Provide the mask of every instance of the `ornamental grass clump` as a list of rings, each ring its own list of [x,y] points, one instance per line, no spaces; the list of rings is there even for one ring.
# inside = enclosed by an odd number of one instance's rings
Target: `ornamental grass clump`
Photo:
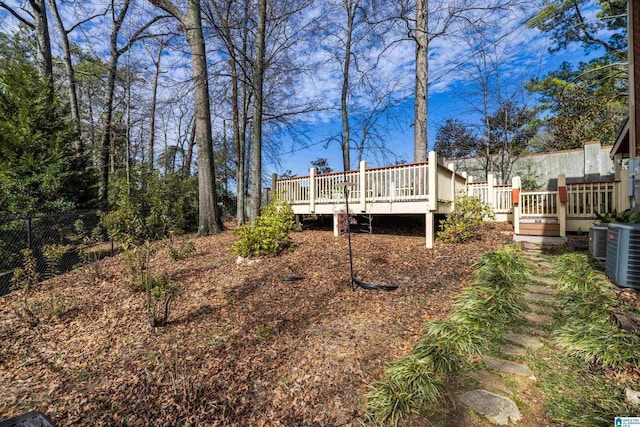
[[[590,321],[578,320],[573,321],[558,330],[555,335],[555,342],[570,355],[574,355],[589,363],[596,363],[606,367],[620,369],[624,368],[630,364],[636,367],[640,366],[640,340],[638,336],[627,333],[620,329],[618,325],[610,321],[599,319]]]
[[[518,293],[527,281],[530,272],[529,265],[522,256],[520,248],[516,245],[509,245],[500,250],[485,253],[475,262],[476,272],[476,283],[493,288],[498,292],[507,293]]]
[[[475,263],[476,270],[475,274],[476,284],[464,290],[450,317],[454,321],[462,323],[473,330],[496,331],[516,320],[520,317],[523,308],[517,301],[517,297],[521,294],[524,284],[528,280],[529,268],[521,253],[520,248],[515,245],[509,245],[500,250],[485,253]]]
[[[374,390],[366,394],[368,408],[370,412],[370,421],[388,425],[396,426],[402,417],[418,413],[427,406],[437,404],[444,395],[444,388],[439,375],[433,372],[428,361],[410,355],[389,364],[385,372],[385,379],[374,384]]]
[[[486,337],[464,323],[448,320],[446,321],[432,321],[423,326],[424,336],[413,349],[412,354],[430,365],[433,371],[440,374],[448,374],[454,372],[467,363],[470,356],[479,355],[489,347]]]
[[[563,308],[563,318],[568,319],[568,323],[556,331],[554,338],[559,347],[565,350],[568,355],[576,356],[588,363],[595,363],[609,368],[622,369],[629,365],[640,367],[640,337],[624,332],[618,324],[614,314],[618,304],[611,291],[610,286],[601,272],[595,270],[587,257],[581,254],[568,254],[556,258],[554,274],[558,279],[560,289],[559,298]]]

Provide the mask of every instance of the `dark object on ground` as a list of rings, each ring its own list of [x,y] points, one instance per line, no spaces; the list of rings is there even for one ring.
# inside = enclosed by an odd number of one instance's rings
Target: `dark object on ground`
[[[396,285],[374,285],[363,282],[358,280],[354,278],[352,278],[353,282],[354,283],[364,289],[369,290],[377,290],[390,291],[395,290],[399,287]]]
[[[350,271],[351,285],[352,291],[355,291],[355,285],[356,285],[366,290],[382,290],[389,291],[397,289],[399,286],[389,285],[374,285],[363,282],[356,279],[353,269],[353,258],[351,242],[350,219],[348,197],[348,187],[355,184],[346,181],[346,171],[344,174],[344,180],[341,186],[345,187],[344,188],[345,202],[346,206],[348,245],[349,251]]]
[[[300,276],[288,276],[283,279],[283,281],[288,282],[293,282],[302,280],[306,277]]]
[[[31,412],[14,417],[4,421],[0,421],[0,427],[56,427],[44,414],[37,412]]]

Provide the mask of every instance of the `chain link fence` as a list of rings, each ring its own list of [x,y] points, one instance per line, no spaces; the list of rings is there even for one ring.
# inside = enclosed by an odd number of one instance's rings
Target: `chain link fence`
[[[0,217],[0,296],[5,295],[11,291],[11,280],[14,270],[24,265],[23,253],[24,249],[30,249],[36,261],[39,278],[43,278],[49,266],[45,254],[52,245],[65,245],[62,255],[54,269],[58,273],[63,273],[83,264],[83,255],[90,251],[97,252],[99,256],[113,255],[113,242],[109,241],[95,229],[101,221],[97,210],[60,214],[56,214],[22,217]]]

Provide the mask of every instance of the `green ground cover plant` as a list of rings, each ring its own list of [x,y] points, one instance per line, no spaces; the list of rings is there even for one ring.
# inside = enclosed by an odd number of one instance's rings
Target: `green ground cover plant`
[[[640,368],[640,340],[637,336],[624,331],[614,315],[632,310],[622,305],[615,297],[615,288],[595,266],[593,259],[582,253],[567,253],[555,257],[553,273],[557,280],[559,292],[558,297],[562,307],[561,322],[553,334],[553,340],[560,350],[543,349],[544,354],[530,361],[540,374],[540,387],[545,394],[548,411],[555,421],[568,426],[610,426],[616,416],[634,416],[633,410],[625,403],[623,396],[625,386],[633,386],[634,373]]]

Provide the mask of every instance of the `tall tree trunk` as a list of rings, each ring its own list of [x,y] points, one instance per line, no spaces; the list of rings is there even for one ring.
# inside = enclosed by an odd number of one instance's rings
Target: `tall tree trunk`
[[[191,51],[192,67],[192,74],[194,82],[194,91],[196,142],[198,149],[199,214],[199,228],[198,235],[203,236],[222,231],[223,227],[220,215],[218,216],[215,173],[213,156],[212,139],[211,117],[205,42],[203,36],[200,0],[187,0],[186,15],[170,0],[149,0],[149,2],[163,9],[181,22]]]
[[[124,0],[121,11],[116,15],[115,10],[112,11],[114,17],[113,26],[110,37],[110,58],[105,95],[103,114],[103,120],[104,130],[101,138],[98,163],[99,163],[99,182],[98,197],[101,207],[108,207],[109,156],[109,151],[111,139],[113,112],[113,102],[115,90],[115,82],[117,70],[117,66],[120,55],[117,44],[118,40],[119,32],[121,28],[129,6],[130,0]]]
[[[239,220],[243,225],[247,216],[247,195],[249,194],[250,172],[249,156],[251,147],[251,140],[247,138],[248,130],[248,126],[249,108],[251,100],[251,92],[247,79],[242,79],[242,86],[240,120],[240,141],[243,161],[242,166],[242,174],[238,192],[238,204]],[[249,10],[250,2],[245,0],[243,11],[243,21],[242,25],[243,31],[241,57],[241,70],[247,70],[249,66],[248,57],[248,53],[249,15]]]
[[[61,36],[65,69],[67,75],[68,85],[67,89],[70,103],[73,126],[78,138],[76,142],[76,152],[80,155],[83,151],[83,147],[81,139],[81,125],[74,67],[72,61],[68,33],[64,26],[57,7],[56,0],[48,0],[51,9],[57,24],[58,30]]]
[[[41,75],[45,80],[52,90],[53,88],[53,72],[51,48],[50,39],[46,9],[45,0],[28,0],[33,10],[34,23],[33,27],[36,35],[37,49],[36,61]]]
[[[250,221],[253,222],[260,212],[261,198],[262,176],[262,124],[263,102],[263,87],[265,44],[266,16],[266,0],[258,0],[258,20],[256,38],[256,54],[253,77],[254,102],[253,107],[253,122],[252,126],[253,134],[253,147],[251,156],[252,162],[251,198],[252,200],[250,216]]]
[[[354,16],[358,5],[358,1],[345,0],[344,4],[347,15],[347,35],[345,46],[345,54],[343,66],[343,77],[341,95],[341,114],[343,131],[342,132],[342,154],[344,171],[350,170],[350,134],[349,119],[347,105],[347,101],[349,85],[349,78],[351,55],[351,50]]]
[[[483,104],[485,119],[485,123],[487,135],[487,138],[485,150],[485,154],[487,162],[485,169],[485,180],[488,180],[489,173],[493,173],[493,163],[491,157],[491,133],[490,116],[488,107],[489,85],[489,72],[487,66],[486,58],[486,54],[483,50],[483,60],[484,72],[485,74],[483,80]]]
[[[155,131],[156,103],[157,105],[157,92],[159,79],[161,58],[165,42],[161,41],[157,53],[157,57],[153,60],[155,68],[154,77],[152,88],[152,95],[150,117],[148,152],[149,156],[148,163],[150,171],[153,170],[154,164],[154,153]]]
[[[202,30],[201,10],[199,0],[188,0],[187,4],[186,37],[190,47],[194,85],[196,142],[198,149],[199,206],[199,236],[219,233],[223,229],[217,210],[216,184],[213,154],[210,103],[205,43]]]
[[[414,162],[425,162],[427,159],[427,146],[428,142],[427,137],[428,79],[428,47],[429,43],[428,28],[428,0],[416,0],[416,29],[415,33],[416,51],[416,73],[415,88],[414,111]]]
[[[232,59],[231,64],[232,103],[233,121],[233,131],[236,156],[236,192],[237,200],[236,221],[239,226],[245,223],[245,194],[244,190],[245,184],[244,178],[245,170],[244,171],[245,153],[244,148],[245,142],[243,137],[241,137],[240,110],[239,101],[240,103],[239,92],[239,84],[236,63]]]
[[[30,12],[17,2],[19,4],[14,7],[10,6],[3,1],[0,1],[0,8],[7,10],[14,17],[22,23],[34,31],[36,38],[36,64],[40,75],[47,84],[50,90],[50,100],[53,96],[53,71],[51,47],[45,0],[29,0],[28,2],[33,12]],[[34,20],[32,22],[18,12],[18,7],[29,15]]]
[[[192,126],[188,145],[186,157],[184,162],[183,173],[184,177],[186,178],[190,177],[191,173],[191,166],[193,159],[193,150],[195,145],[196,139],[196,135],[195,120]]]

